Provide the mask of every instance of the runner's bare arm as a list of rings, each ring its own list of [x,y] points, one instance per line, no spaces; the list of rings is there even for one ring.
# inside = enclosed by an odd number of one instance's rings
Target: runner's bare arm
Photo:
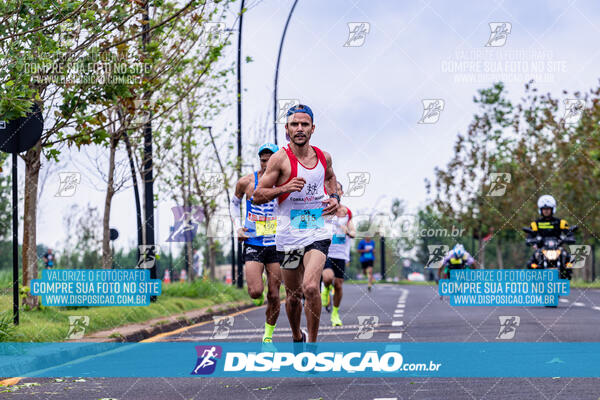
[[[244,196],[246,192],[247,186],[249,182],[249,179],[251,175],[247,175],[238,180],[236,184],[235,189],[235,196],[239,199],[243,199]]]
[[[244,240],[248,238],[244,233],[247,229],[243,227],[240,222],[240,205],[242,200],[245,195],[246,190],[249,183],[251,175],[248,175],[241,178],[237,183],[235,189],[234,195],[231,200],[230,205],[230,214],[239,240]]]
[[[286,160],[286,156],[285,152],[280,150],[269,158],[266,169],[263,175],[259,180],[257,187],[253,195],[253,204],[264,204],[274,199],[283,194],[302,190],[305,181],[304,178],[295,177],[286,184],[278,187],[274,187],[276,184],[282,172],[282,165]]]
[[[332,159],[330,154],[326,152],[323,152],[327,163],[327,167],[325,171],[325,179],[324,184],[328,194],[337,193],[337,180],[334,172],[332,166]],[[323,201],[327,203],[327,204],[322,213],[324,215],[334,214],[336,212],[339,205],[337,200],[333,198],[329,198]]]
[[[350,219],[347,224],[346,229],[347,229],[346,234],[351,238],[355,238],[356,236],[356,232],[352,219]]]

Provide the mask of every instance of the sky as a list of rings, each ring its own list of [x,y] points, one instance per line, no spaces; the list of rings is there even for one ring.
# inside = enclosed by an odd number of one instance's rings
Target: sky
[[[363,196],[346,198],[342,201],[354,210],[373,208],[387,209],[392,198],[400,198],[407,202],[409,212],[413,212],[427,200],[424,179],[433,179],[435,167],[444,167],[451,158],[457,135],[465,132],[477,108],[472,100],[478,89],[490,87],[494,81],[504,80],[511,100],[518,101],[523,94],[523,85],[534,77],[541,92],[550,92],[560,98],[563,89],[585,91],[597,86],[600,49],[588,40],[600,34],[600,3],[592,1],[475,1],[457,3],[442,1],[415,1],[407,2],[336,0],[299,0],[288,30],[281,61],[278,99],[299,99],[314,111],[316,129],[310,143],[332,154],[334,170],[339,180],[347,187],[350,172],[368,173],[370,179]],[[247,1],[249,8],[243,23],[243,55],[252,57],[253,62],[243,65],[243,134],[264,120],[273,107],[273,82],[279,41],[292,0]],[[102,214],[105,189],[93,172],[88,155],[73,153],[56,165],[44,165],[42,175],[46,172],[38,217],[38,242],[61,249],[65,238],[63,216],[73,204],[93,204]],[[114,246],[129,248],[135,244],[136,232],[133,191],[129,188],[115,195],[110,224],[121,232]],[[157,243],[168,248],[166,241],[173,216],[170,209],[174,204],[159,192],[157,215]],[[82,179],[73,197],[55,197],[59,184],[59,172],[81,171]],[[438,117],[421,124],[425,100],[442,100],[443,108]],[[236,124],[236,109],[231,107],[212,123],[215,129],[229,129]],[[486,47],[490,37],[490,23],[504,23],[510,30],[502,46],[500,38]],[[349,23],[363,23],[368,31],[363,40],[349,41]],[[243,144],[246,164],[259,165],[251,150],[257,145],[247,138]],[[236,57],[234,37],[234,44],[227,50],[227,62],[234,62]],[[285,144],[284,132],[280,126],[278,141]]]

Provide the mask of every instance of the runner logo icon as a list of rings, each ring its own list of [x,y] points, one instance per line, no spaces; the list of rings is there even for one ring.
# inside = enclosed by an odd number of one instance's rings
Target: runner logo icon
[[[591,246],[587,245],[569,245],[569,249],[571,253],[571,261],[572,265],[571,268],[584,268],[588,257],[591,253]]]
[[[485,46],[488,47],[501,47],[505,45],[509,34],[511,33],[512,28],[512,24],[509,22],[489,22],[490,32],[490,36]]]
[[[208,375],[214,373],[217,363],[217,359],[220,359],[222,355],[222,350],[221,346],[196,346],[196,350],[198,355],[198,358],[195,369],[191,372],[191,375]]]
[[[489,192],[488,190],[487,196],[496,197],[504,195],[508,186],[511,181],[511,173],[490,173],[489,181],[490,187]]]
[[[213,316],[214,329],[212,334],[211,339],[225,339],[227,338],[234,323],[234,316]]]
[[[520,326],[520,316],[499,316],[500,324],[500,329],[496,339],[510,339],[514,338],[516,331],[516,327]]]
[[[423,113],[421,119],[417,122],[420,124],[432,124],[437,123],[443,110],[446,102],[442,99],[422,99],[423,109]]]
[[[379,320],[378,316],[358,316],[359,328],[358,332],[355,337],[355,339],[368,339],[372,338],[374,332]]]
[[[429,258],[425,268],[429,268],[436,269],[441,267],[444,257],[447,253],[449,248],[447,245],[428,245],[429,254]]]

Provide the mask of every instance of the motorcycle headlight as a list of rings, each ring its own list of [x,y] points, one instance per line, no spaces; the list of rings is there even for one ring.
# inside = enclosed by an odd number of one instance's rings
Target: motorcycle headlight
[[[542,251],[544,255],[548,260],[553,261],[557,260],[560,254],[560,250],[542,250]]]

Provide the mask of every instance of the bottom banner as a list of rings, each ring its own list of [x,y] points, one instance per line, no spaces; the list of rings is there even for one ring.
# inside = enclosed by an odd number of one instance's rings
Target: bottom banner
[[[305,376],[325,377],[600,377],[600,343],[405,343],[384,342],[364,343],[351,342],[279,343],[270,344],[231,342],[198,343],[190,342],[166,342],[162,343],[0,343],[0,376],[43,377],[297,377]]]

